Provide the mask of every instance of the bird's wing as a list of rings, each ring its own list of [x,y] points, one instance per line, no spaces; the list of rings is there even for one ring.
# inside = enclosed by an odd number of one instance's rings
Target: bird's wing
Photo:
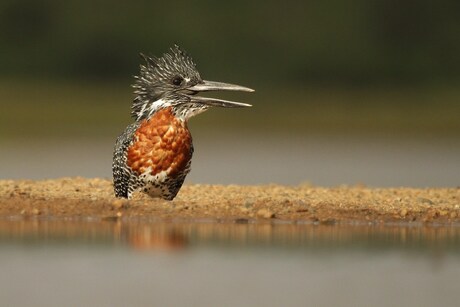
[[[117,138],[114,150],[112,168],[114,189],[116,197],[120,197],[129,198],[130,190],[130,180],[132,171],[127,164],[127,150],[130,145],[134,142],[134,134],[139,126],[139,122],[135,122],[127,127],[123,133]]]

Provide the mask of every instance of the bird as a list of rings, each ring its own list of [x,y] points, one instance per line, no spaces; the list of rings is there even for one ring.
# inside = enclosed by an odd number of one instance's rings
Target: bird
[[[234,91],[253,92],[253,89],[235,84],[203,80],[200,75],[193,60],[186,51],[175,45],[160,57],[148,56],[140,54],[146,64],[140,64],[140,72],[132,86],[134,90],[134,97],[131,108],[131,116],[134,120],[116,140],[114,150],[112,167],[114,192],[116,197],[131,199],[134,193],[140,191],[154,198],[161,198],[167,200],[174,200],[191,168],[191,162],[194,149],[192,141],[192,137],[187,125],[190,118],[203,112],[212,107],[234,108],[251,107],[250,104],[196,95],[201,92],[223,90]]]

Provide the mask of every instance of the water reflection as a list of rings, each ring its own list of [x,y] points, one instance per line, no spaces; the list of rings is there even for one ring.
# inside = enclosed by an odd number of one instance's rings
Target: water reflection
[[[69,305],[100,306],[358,306],[456,306],[460,298],[457,281],[460,271],[459,245],[460,228],[450,227],[399,226],[354,226],[291,224],[257,224],[242,220],[237,223],[221,223],[214,221],[185,222],[181,221],[161,222],[134,220],[62,220],[0,220],[0,306],[65,306]]]
[[[178,251],[202,247],[251,248],[299,249],[314,252],[345,249],[362,250],[369,252],[383,250],[434,251],[460,253],[460,227],[451,227],[396,225],[338,225],[279,223],[255,223],[245,220],[232,223],[221,223],[213,221],[189,222],[153,222],[138,220],[96,220],[77,221],[26,219],[24,220],[0,221],[0,244],[78,244],[126,247],[141,251],[151,250]]]

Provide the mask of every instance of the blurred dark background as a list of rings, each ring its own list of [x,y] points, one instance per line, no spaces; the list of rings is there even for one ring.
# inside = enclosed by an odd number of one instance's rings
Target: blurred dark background
[[[284,3],[277,1],[233,1],[225,2],[203,1],[99,1],[3,0],[0,5],[0,104],[0,144],[3,148],[4,171],[2,177],[46,177],[64,173],[29,169],[18,173],[7,166],[17,165],[17,155],[33,144],[41,156],[50,157],[49,147],[54,145],[58,161],[66,140],[77,148],[68,151],[77,157],[73,164],[80,165],[77,144],[83,144],[109,165],[111,147],[115,138],[131,120],[129,116],[132,77],[138,70],[140,52],[159,56],[176,42],[193,56],[203,77],[207,79],[241,84],[257,89],[255,94],[215,94],[221,97],[252,103],[254,107],[249,110],[211,110],[190,122],[196,142],[201,139],[204,154],[227,134],[237,140],[246,140],[243,155],[250,145],[261,149],[254,155],[262,156],[282,140],[286,151],[303,150],[294,146],[316,147],[320,144],[340,144],[324,150],[342,152],[350,137],[364,148],[369,140],[376,140],[383,149],[387,141],[414,140],[431,148],[445,148],[451,156],[460,127],[460,1],[397,0],[307,1]],[[279,180],[288,183],[315,179],[314,172],[294,180]],[[304,152],[297,164],[308,164],[309,153]],[[98,175],[82,167],[81,171],[67,174]],[[253,182],[276,181],[276,172],[265,179]],[[352,156],[368,155],[370,152],[350,152]],[[392,155],[387,162],[397,161],[404,164]],[[232,153],[233,159],[240,159],[240,153]],[[108,166],[101,175],[111,175]],[[447,139],[448,145],[436,143]],[[427,156],[440,156],[437,152]]]
[[[3,75],[86,79],[91,78],[125,80],[137,71],[139,50],[160,55],[175,41],[196,56],[202,70],[217,77],[232,77],[261,84],[302,86],[313,84],[367,86],[376,84],[399,85],[424,85],[457,80],[460,76],[460,5],[458,1],[396,0],[368,1],[364,0],[342,1],[306,1],[282,5],[277,1],[234,1],[218,3],[211,1],[190,2],[152,1],[101,1],[3,0],[0,8],[1,32],[0,40],[2,53],[0,60]]]

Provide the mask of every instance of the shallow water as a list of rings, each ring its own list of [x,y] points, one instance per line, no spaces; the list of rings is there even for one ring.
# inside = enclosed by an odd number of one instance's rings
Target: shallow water
[[[460,273],[460,227],[433,227],[404,225],[384,226],[354,225],[350,226],[299,224],[260,224],[244,221],[240,223],[221,223],[213,221],[184,222],[180,221],[163,222],[131,220],[118,221],[78,220],[30,220],[0,220],[0,302],[2,306],[61,306],[68,305],[91,306],[162,306],[170,305],[203,306],[299,306],[314,305],[337,306],[455,306],[460,299],[458,280]]]

